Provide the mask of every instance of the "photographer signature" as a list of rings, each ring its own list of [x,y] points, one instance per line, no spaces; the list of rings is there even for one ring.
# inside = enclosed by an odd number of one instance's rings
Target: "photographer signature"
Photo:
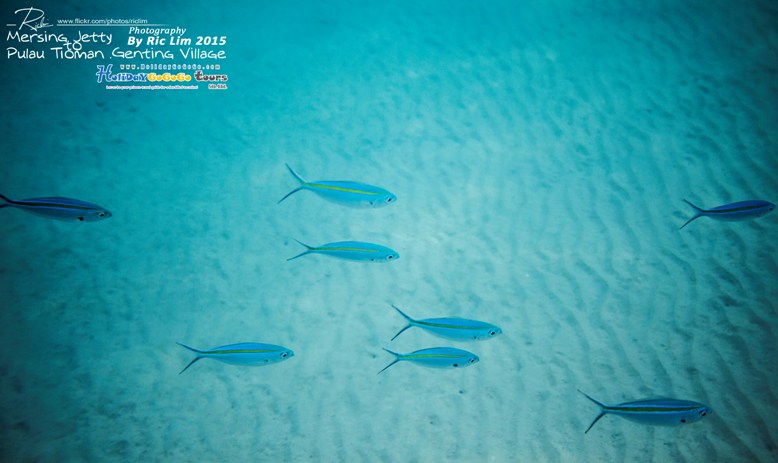
[[[40,9],[31,7],[16,10],[13,14],[25,14],[23,21],[18,25],[19,31],[25,26],[34,31],[38,31],[40,29],[53,26],[52,24],[46,23],[44,16],[44,11]],[[10,26],[17,26],[14,24],[7,24]]]

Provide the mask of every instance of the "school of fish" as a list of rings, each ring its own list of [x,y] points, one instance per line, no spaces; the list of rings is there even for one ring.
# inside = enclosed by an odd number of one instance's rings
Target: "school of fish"
[[[610,413],[641,424],[668,426],[677,426],[698,421],[712,413],[711,407],[694,401],[666,398],[643,399],[612,405],[605,404],[580,391],[578,391],[601,409],[584,433],[588,433],[599,420]],[[352,208],[382,208],[397,201],[397,197],[386,189],[358,182],[324,180],[307,182],[286,163],[286,167],[299,185],[279,200],[279,204],[297,192],[307,190],[325,200]],[[112,217],[112,213],[101,206],[80,200],[62,197],[45,197],[21,200],[13,200],[0,194],[0,208],[14,208],[36,215],[62,221],[77,222],[98,222]],[[291,349],[278,345],[253,342],[242,342],[204,350],[177,343],[197,355],[179,373],[183,373],[201,359],[213,359],[227,364],[243,366],[261,366],[279,363],[292,358],[295,354]],[[457,342],[483,341],[496,337],[503,332],[498,326],[483,321],[454,317],[414,319],[396,306],[391,305],[407,322],[390,341],[394,340],[405,331],[415,327],[435,336]],[[306,250],[286,260],[291,261],[310,254],[316,254],[354,262],[388,263],[399,259],[399,253],[389,247],[368,242],[347,240],[314,246],[295,240]],[[403,354],[384,348],[395,359],[378,372],[378,375],[401,361],[424,367],[443,369],[458,369],[477,364],[480,360],[479,356],[466,350],[444,346],[434,346]],[[682,229],[701,216],[723,221],[743,221],[763,216],[775,210],[775,204],[762,200],[749,200],[727,204],[704,210],[685,199],[684,200],[696,213],[679,228]]]

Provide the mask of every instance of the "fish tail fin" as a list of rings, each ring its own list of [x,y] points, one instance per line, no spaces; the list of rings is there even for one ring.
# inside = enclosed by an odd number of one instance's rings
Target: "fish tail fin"
[[[202,356],[197,356],[183,369],[179,372],[179,375],[183,373],[185,371],[192,365],[196,362],[203,358]]]
[[[407,320],[410,322],[416,321],[409,316],[403,312],[403,311],[393,304],[390,305],[398,312]]]
[[[413,326],[412,323],[416,320],[414,320],[393,304],[391,306],[405,318],[409,323],[396,334],[390,341],[392,341],[396,338],[402,333]]]
[[[313,250],[314,250],[314,247],[308,245],[296,239],[294,239],[295,241],[306,248],[306,251],[303,252],[293,257],[287,259],[287,261],[290,261],[296,259],[305,255],[309,253]]]
[[[605,412],[604,410],[600,412],[591,423],[585,432],[585,434],[588,433],[588,432],[600,419],[606,415],[606,410]]]
[[[381,373],[401,360],[400,358],[401,354],[399,354],[388,349],[384,348],[385,351],[395,356],[395,360],[389,364],[380,371],[377,374]]]
[[[586,397],[591,401],[597,405],[602,408],[604,408],[607,406],[606,405],[597,400],[593,398],[587,394],[580,390],[577,391],[579,392]]]
[[[693,208],[694,208],[697,213],[696,215],[691,218],[680,227],[679,230],[682,229],[691,222],[702,216],[704,212],[704,210],[698,207],[689,201],[685,199],[683,200],[688,204]]]
[[[591,423],[587,429],[586,428],[585,435],[594,425],[598,421],[607,413],[606,408],[607,406],[580,390],[577,391],[582,394],[591,401],[597,405],[601,408],[600,412]]]
[[[277,202],[277,205],[293,194],[305,188],[303,187],[307,182],[289,166],[286,162],[285,165],[289,171],[295,178],[299,182],[301,186],[295,189],[290,192]]]
[[[277,202],[277,204],[279,204],[287,198],[293,194],[303,189],[303,187],[298,187],[290,192]]]
[[[6,207],[7,206],[13,202],[12,200],[1,194],[0,195],[0,199],[5,202],[1,204],[0,203],[0,208]]]
[[[697,211],[699,212],[703,212],[705,211],[701,208],[695,205],[689,201],[685,199],[683,199],[684,201],[685,202]]]
[[[402,333],[408,329],[412,327],[412,326],[413,325],[409,324],[407,325],[399,331],[397,333],[390,341],[392,341],[395,339]]]
[[[285,165],[289,171],[301,185],[307,183],[299,174],[294,171],[288,163],[285,163]]]
[[[181,346],[198,354],[190,363],[186,365],[187,366],[178,373],[181,374],[185,371],[196,362],[201,359],[203,358],[201,354],[203,352],[198,349],[177,342],[177,344]]]
[[[181,343],[177,342],[177,344],[185,348],[198,354],[202,354],[204,352],[200,350],[189,346]]]

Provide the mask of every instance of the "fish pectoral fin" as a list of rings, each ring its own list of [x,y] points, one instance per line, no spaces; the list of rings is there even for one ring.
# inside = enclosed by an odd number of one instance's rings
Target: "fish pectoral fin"
[[[600,413],[591,423],[585,432],[585,434],[588,433],[588,432],[602,417],[606,415],[606,411],[602,410]]]

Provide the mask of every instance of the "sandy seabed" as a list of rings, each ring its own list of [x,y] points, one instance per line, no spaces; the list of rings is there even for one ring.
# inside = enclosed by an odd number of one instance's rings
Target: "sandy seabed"
[[[58,111],[6,110],[1,194],[16,198],[62,195],[99,203],[115,214],[105,223],[57,223],[12,210],[2,210],[0,345],[0,456],[7,461],[723,461],[774,461],[778,456],[776,378],[776,215],[730,224],[703,218],[678,231],[693,212],[681,199],[709,207],[746,199],[778,200],[775,61],[777,13],[771,3],[732,6],[727,2],[563,2],[415,3],[256,5],[239,17],[218,11],[207,20],[230,25],[229,91],[204,93],[111,93],[88,84],[53,84],[30,63],[9,69],[19,86],[2,90],[9,108],[37,108],[57,101]],[[675,428],[651,428],[610,416],[583,435],[598,411],[577,389],[609,404],[662,395],[704,402],[715,412],[697,424]],[[288,162],[308,180],[359,180],[397,193],[398,203],[377,210],[349,210],[303,191],[276,205],[296,184],[283,163]],[[178,376],[193,356],[174,342],[205,348],[246,341],[280,344],[295,350],[294,359],[264,368],[240,368],[205,359]],[[417,317],[461,316],[498,324],[505,334],[487,342],[455,343],[413,329],[389,341],[405,323],[390,303]],[[294,238],[313,245],[350,239],[385,244],[399,251],[401,259],[386,265],[365,265],[314,255],[286,262],[302,250]],[[376,376],[392,359],[381,347],[404,352],[437,345],[477,352],[481,363],[463,370],[434,370],[401,363]],[[172,108],[179,116],[160,124],[159,114]]]

